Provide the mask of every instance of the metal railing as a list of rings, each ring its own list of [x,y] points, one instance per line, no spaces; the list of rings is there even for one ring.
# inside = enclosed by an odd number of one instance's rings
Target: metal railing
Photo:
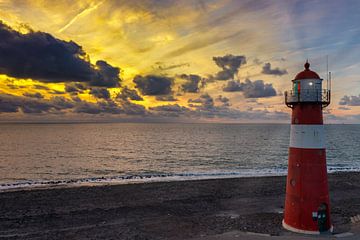
[[[302,103],[317,103],[322,104],[323,108],[327,107],[330,103],[330,99],[331,95],[330,94],[330,90],[325,89],[321,90],[300,89],[302,90],[300,91],[295,91],[291,90],[285,92],[285,102],[288,107],[292,108],[295,104]]]

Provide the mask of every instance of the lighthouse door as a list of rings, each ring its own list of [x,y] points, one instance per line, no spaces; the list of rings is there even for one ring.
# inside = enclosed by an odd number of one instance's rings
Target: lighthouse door
[[[327,205],[324,203],[323,203],[319,206],[318,211],[318,223],[319,231],[322,232],[327,231],[327,217],[328,219],[327,212]]]

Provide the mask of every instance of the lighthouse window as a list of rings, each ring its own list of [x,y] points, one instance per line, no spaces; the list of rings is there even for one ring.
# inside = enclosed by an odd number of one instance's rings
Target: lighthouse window
[[[295,179],[291,179],[290,182],[290,184],[294,187],[296,183]]]

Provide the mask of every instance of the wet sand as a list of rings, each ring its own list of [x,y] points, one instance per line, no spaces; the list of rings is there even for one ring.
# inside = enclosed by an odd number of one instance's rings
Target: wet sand
[[[281,224],[285,190],[285,177],[259,177],[257,178],[241,178],[153,183],[48,189],[24,190],[0,193],[0,239],[162,239],[184,239],[199,238],[206,239],[215,236],[236,231],[261,233],[279,236],[291,236],[288,232],[282,229]],[[345,232],[351,229],[350,217],[360,213],[360,173],[337,173],[329,175],[332,217],[335,232]]]

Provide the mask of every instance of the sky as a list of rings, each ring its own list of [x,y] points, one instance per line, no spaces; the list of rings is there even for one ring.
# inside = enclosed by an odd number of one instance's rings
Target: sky
[[[117,121],[222,122],[247,123],[262,122],[289,123],[291,110],[284,105],[284,92],[291,89],[291,81],[297,73],[304,69],[304,63],[308,59],[312,70],[317,72],[323,79],[327,79],[327,65],[332,74],[332,102],[324,111],[325,123],[360,123],[360,1],[317,0],[309,1],[281,0],[277,1],[225,0],[212,1],[136,0],[129,1],[113,0],[94,1],[58,0],[0,0],[0,121]]]

